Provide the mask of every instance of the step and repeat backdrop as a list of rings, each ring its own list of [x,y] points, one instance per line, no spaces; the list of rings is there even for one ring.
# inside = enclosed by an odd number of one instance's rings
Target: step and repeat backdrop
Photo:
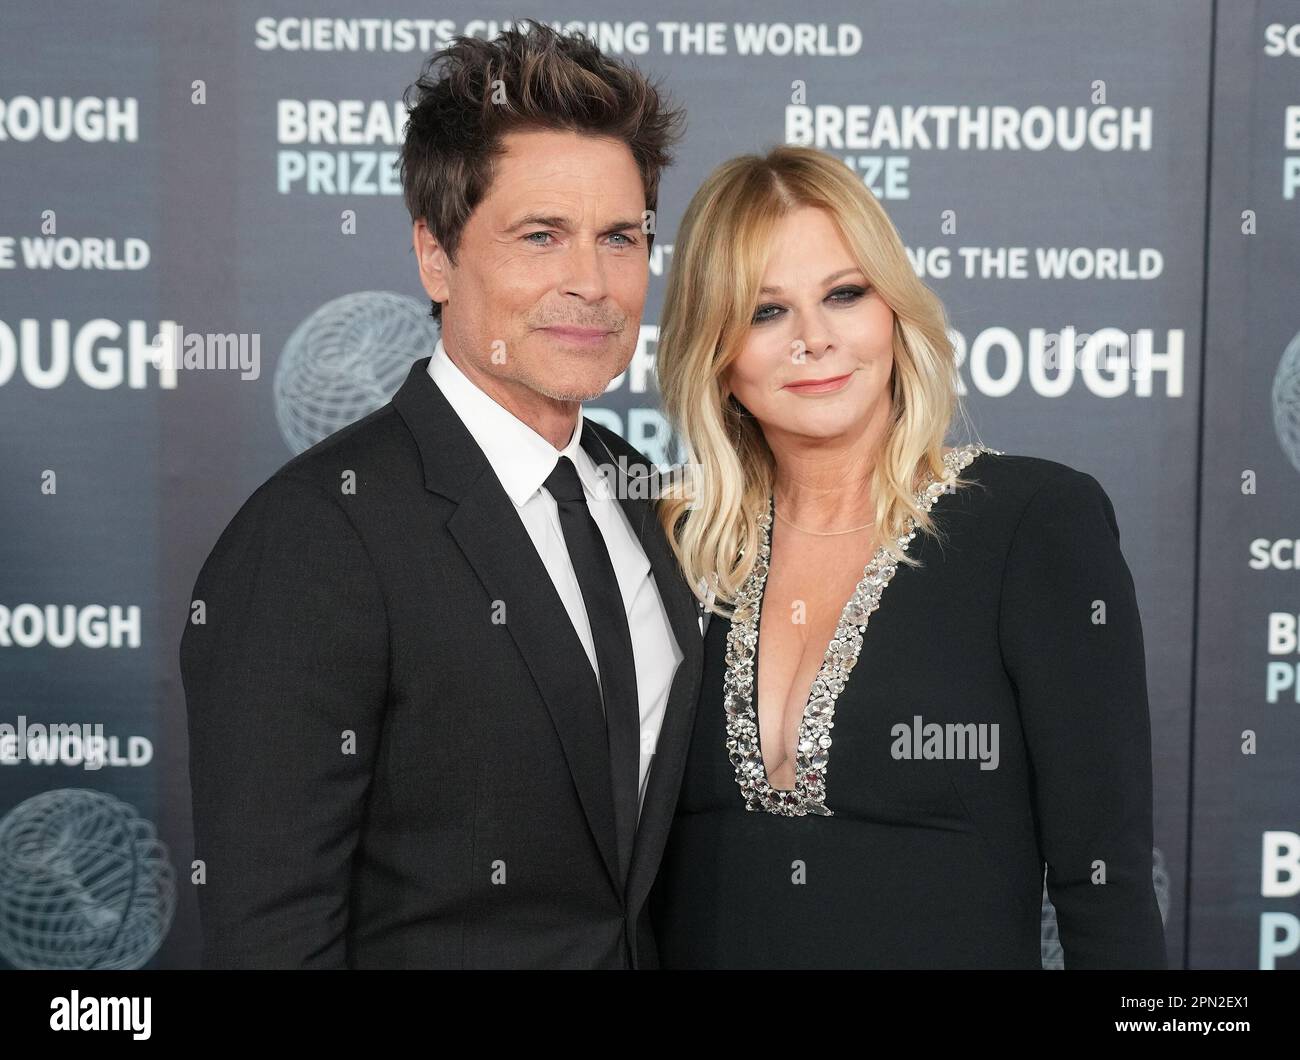
[[[918,271],[948,305],[966,404],[980,439],[999,450],[1057,459],[1096,476],[1113,500],[1143,614],[1154,748],[1155,830],[1152,870],[1174,968],[1300,968],[1300,6],[1278,0],[1106,0],[1099,2],[892,0],[696,6],[605,1],[535,7],[526,15],[588,37],[657,77],[689,114],[686,136],[663,182],[649,296],[635,362],[587,412],[665,465],[682,457],[659,409],[655,383],[657,320],[676,225],[694,187],[723,159],[783,143],[809,144],[839,157],[885,204]],[[0,963],[22,968],[196,967],[199,943],[179,641],[198,567],[241,502],[291,456],[384,402],[437,337],[418,278],[395,165],[406,115],[400,98],[428,55],[458,34],[490,38],[521,14],[512,3],[269,3],[75,3],[4,7],[0,25]],[[1061,967],[1052,908],[1043,902],[1043,966]],[[161,354],[170,342],[203,355],[172,369]]]

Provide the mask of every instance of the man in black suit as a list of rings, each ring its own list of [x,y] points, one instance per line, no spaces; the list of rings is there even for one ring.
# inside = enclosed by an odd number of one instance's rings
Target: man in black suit
[[[289,462],[253,494],[221,536],[199,575],[180,651],[189,718],[196,857],[206,866],[199,898],[207,967],[654,967],[658,963],[644,908],[674,810],[700,680],[701,646],[697,610],[647,499],[626,480],[648,465],[624,440],[580,414],[628,366],[637,345],[660,174],[681,119],[633,69],[605,58],[590,43],[534,26],[487,41],[462,38],[432,60],[413,90],[401,171],[421,273],[443,336],[388,404]]]

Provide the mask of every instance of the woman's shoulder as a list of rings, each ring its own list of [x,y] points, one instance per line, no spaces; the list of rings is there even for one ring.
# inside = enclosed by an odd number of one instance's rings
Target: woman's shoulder
[[[1003,492],[1028,498],[1046,486],[1079,485],[1089,482],[1100,485],[1090,474],[1071,465],[1047,458],[1001,451],[978,443],[953,447],[948,452],[949,458],[956,461],[963,479],[997,487]]]
[[[962,479],[972,484],[974,489],[958,491],[958,496],[965,494],[963,506],[979,512],[985,519],[999,522],[1006,533],[1034,533],[1040,528],[1055,527],[1057,532],[1107,530],[1118,539],[1118,527],[1111,499],[1097,478],[1082,469],[1048,458],[1002,452],[981,446],[963,446],[959,450],[976,451],[968,464],[960,472]]]
[[[961,478],[972,485],[973,489],[959,491],[968,505],[978,505],[984,514],[999,516],[1014,528],[1029,512],[1056,515],[1099,509],[1113,521],[1113,507],[1101,483],[1090,473],[1065,463],[1044,457],[1005,452],[979,444],[953,447],[947,459],[956,460]]]

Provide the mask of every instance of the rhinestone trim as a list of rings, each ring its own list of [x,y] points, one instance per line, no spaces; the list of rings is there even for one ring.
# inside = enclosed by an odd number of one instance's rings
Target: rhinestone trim
[[[897,567],[883,545],[874,554],[842,612],[818,673],[811,685],[797,737],[795,787],[789,790],[770,787],[763,762],[753,698],[754,667],[762,598],[769,568],[773,498],[769,496],[765,511],[758,518],[759,540],[756,560],[735,603],[735,615],[727,637],[724,684],[724,708],[726,716],[726,746],[747,810],[768,812],[784,816],[835,815],[825,804],[825,787],[835,703],[857,661],[866,627]],[[943,455],[946,472],[941,480],[930,474],[915,498],[917,506],[927,513],[955,476],[982,453],[1004,456],[1003,452],[972,443]],[[914,520],[910,519],[896,545],[905,552],[916,533]]]

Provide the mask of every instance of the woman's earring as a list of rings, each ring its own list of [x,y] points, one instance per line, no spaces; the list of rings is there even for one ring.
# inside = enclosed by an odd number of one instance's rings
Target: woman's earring
[[[752,414],[731,394],[727,400],[729,409],[734,416],[736,421],[735,442],[737,449],[741,445],[744,430],[743,421],[746,417],[752,418]]]

